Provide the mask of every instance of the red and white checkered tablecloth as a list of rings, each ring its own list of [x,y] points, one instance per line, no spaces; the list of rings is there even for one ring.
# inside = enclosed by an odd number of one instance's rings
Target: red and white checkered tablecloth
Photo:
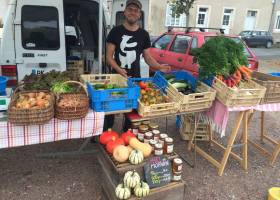
[[[95,112],[90,110],[85,118],[74,120],[61,120],[54,118],[46,124],[40,125],[18,126],[10,123],[6,121],[0,123],[0,148],[7,148],[19,146],[37,144],[41,143],[52,142],[62,140],[80,138],[84,138],[99,135],[103,132],[104,116],[104,112]]]

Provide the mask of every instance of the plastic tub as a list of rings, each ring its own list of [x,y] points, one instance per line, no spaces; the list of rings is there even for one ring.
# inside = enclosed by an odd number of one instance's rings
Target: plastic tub
[[[8,79],[8,78],[4,76],[0,76],[0,92],[1,94],[6,92],[6,87]]]

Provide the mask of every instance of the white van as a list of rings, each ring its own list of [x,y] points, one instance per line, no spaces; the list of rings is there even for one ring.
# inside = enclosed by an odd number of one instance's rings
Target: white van
[[[94,62],[98,61],[98,38],[99,0],[10,0],[3,22],[3,27],[1,44],[0,49],[0,65],[2,69],[2,75],[10,76],[10,84],[14,84],[18,80],[22,80],[26,74],[34,73],[39,74],[52,70],[65,70],[67,59],[83,59],[86,65],[87,58]],[[106,19],[108,12],[104,12],[105,16],[103,26],[103,45],[105,45],[106,29]]]

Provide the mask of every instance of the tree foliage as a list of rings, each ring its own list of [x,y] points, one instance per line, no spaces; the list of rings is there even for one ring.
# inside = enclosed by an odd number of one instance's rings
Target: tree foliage
[[[169,4],[171,8],[173,17],[179,17],[181,14],[185,14],[186,16],[186,26],[188,26],[189,18],[189,12],[192,7],[195,0],[170,0],[169,3]]]

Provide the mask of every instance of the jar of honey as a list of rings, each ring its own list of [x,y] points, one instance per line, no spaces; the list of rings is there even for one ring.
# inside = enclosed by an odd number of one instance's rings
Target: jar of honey
[[[154,130],[152,131],[153,135],[153,139],[158,142],[159,141],[160,131],[158,130]]]
[[[147,131],[148,133],[148,126],[144,125],[140,125],[139,128],[138,135],[137,133],[137,137],[142,143],[144,140],[144,135]]]
[[[163,146],[164,145],[165,139],[166,137],[167,139],[168,135],[163,133],[159,135],[159,144],[160,142]]]
[[[155,143],[155,148],[154,153],[156,156],[163,155],[163,145],[161,143],[157,143],[156,145]]]
[[[150,131],[157,130],[158,130],[159,126],[155,123],[150,123],[149,125],[149,129]]]
[[[164,148],[164,154],[169,154],[173,153],[173,149],[174,145],[173,143],[173,139],[169,137],[167,137],[166,139],[165,137]]]
[[[150,140],[153,139],[153,135],[152,132],[146,132],[144,135],[144,143],[148,143],[149,145]]]
[[[131,126],[132,131],[136,137],[138,135],[138,131],[139,127],[141,124],[140,122],[133,122]]]
[[[172,182],[173,181],[174,181],[178,182],[182,180],[182,172],[173,172]]]
[[[183,162],[181,158],[174,158],[173,161],[172,165],[172,169],[173,173],[177,173],[182,172],[183,164]]]

